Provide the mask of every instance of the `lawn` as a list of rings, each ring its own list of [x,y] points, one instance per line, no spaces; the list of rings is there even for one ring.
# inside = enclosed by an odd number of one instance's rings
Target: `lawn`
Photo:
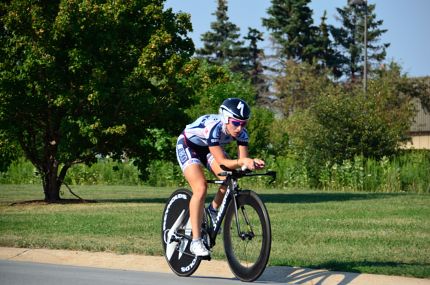
[[[257,190],[265,202],[271,218],[273,237],[270,265],[296,266],[334,270],[423,277],[430,278],[430,194],[333,192],[318,192],[307,190]],[[73,190],[80,196],[93,202],[77,204],[60,204],[22,203],[18,202],[44,199],[42,189],[35,185],[0,185],[0,246],[65,249],[143,254],[148,255],[162,255],[160,236],[160,223],[165,200],[171,195],[172,189],[135,186],[74,186]],[[214,257],[218,259],[224,258],[221,236],[214,252]],[[65,191],[63,198],[74,198]]]

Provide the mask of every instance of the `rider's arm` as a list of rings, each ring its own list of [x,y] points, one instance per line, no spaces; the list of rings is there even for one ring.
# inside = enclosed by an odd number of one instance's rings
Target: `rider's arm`
[[[226,157],[224,152],[221,146],[212,146],[208,148],[219,165],[223,165],[230,169],[234,169],[246,165],[247,169],[253,170],[265,167],[264,166],[264,161],[258,159],[254,159],[247,157],[248,153],[247,146],[239,146],[239,159],[230,159]]]
[[[209,149],[214,158],[219,165],[223,165],[227,167],[227,168],[234,169],[239,167],[242,166],[238,164],[238,159],[230,159],[226,157],[224,152],[221,146],[210,146]]]
[[[239,159],[248,157],[248,146],[244,145],[238,145],[238,157]]]
[[[247,169],[248,169],[252,170],[262,168],[264,165],[264,161],[263,164],[260,168],[260,166],[262,161],[257,159],[252,159],[248,157],[248,146],[246,145],[238,145],[238,163],[240,167],[244,166],[245,165]]]

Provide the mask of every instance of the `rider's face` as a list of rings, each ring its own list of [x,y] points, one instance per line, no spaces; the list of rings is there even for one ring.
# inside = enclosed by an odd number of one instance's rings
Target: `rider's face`
[[[226,126],[227,128],[228,133],[234,137],[237,137],[244,127],[246,126],[247,122],[246,120],[238,120],[230,118],[229,117],[229,121]]]

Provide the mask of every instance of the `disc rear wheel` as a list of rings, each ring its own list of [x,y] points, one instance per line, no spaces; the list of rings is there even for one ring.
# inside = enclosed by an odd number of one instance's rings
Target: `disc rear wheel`
[[[191,191],[184,189],[177,189],[168,200],[164,209],[162,221],[161,236],[164,253],[167,262],[174,273],[180,276],[189,276],[195,272],[200,264],[201,259],[190,252],[190,246],[191,242],[190,237],[192,237],[191,226],[189,215],[189,203],[192,195]]]

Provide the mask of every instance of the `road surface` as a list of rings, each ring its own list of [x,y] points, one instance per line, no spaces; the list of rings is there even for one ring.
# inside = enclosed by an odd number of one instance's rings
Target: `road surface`
[[[240,281],[222,277],[219,278],[215,277],[208,278],[202,277],[179,277],[175,275],[167,273],[160,273],[106,269],[87,267],[59,265],[45,264],[29,262],[13,261],[0,260],[0,284],[7,285],[82,285],[142,285],[152,285],[156,284],[171,285],[182,285],[203,284],[207,285],[228,284],[245,284]]]

